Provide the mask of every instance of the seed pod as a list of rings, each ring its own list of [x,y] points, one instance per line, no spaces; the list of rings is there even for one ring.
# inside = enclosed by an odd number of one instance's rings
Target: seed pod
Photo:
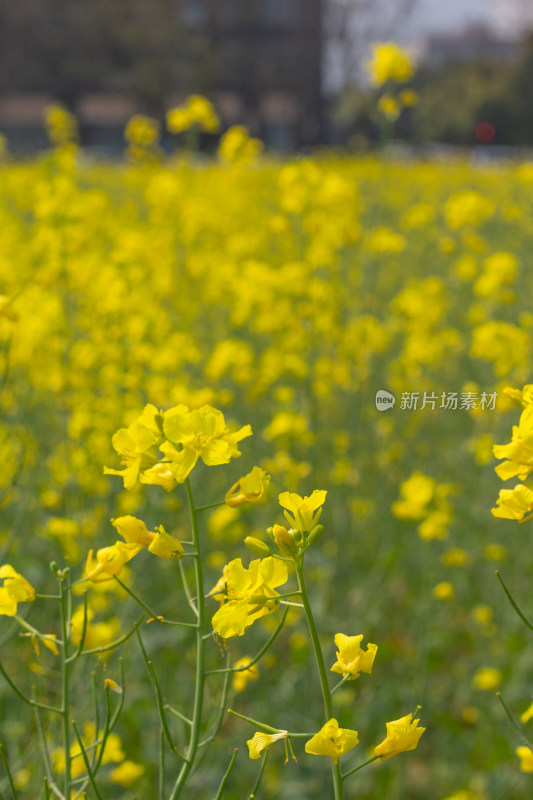
[[[309,544],[314,544],[320,541],[324,530],[324,526],[320,524],[314,527],[310,532],[308,538]]]
[[[261,557],[268,557],[270,554],[270,549],[267,544],[258,539],[254,537],[249,536],[244,539],[245,545],[253,552]]]

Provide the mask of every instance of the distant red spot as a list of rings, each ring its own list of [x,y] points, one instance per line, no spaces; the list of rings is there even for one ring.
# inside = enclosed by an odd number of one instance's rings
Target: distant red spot
[[[489,143],[493,140],[495,136],[496,130],[493,124],[486,121],[478,123],[475,129],[475,134],[478,141],[482,143]]]

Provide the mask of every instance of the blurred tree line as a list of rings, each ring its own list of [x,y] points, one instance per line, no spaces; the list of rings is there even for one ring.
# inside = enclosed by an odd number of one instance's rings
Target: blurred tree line
[[[182,17],[179,12],[185,0],[75,0],[24,0],[20,2],[0,0],[0,93],[19,92],[39,92],[50,93],[71,107],[83,92],[109,90],[135,94],[149,104],[156,103],[172,88],[175,75],[176,43],[183,39]]]
[[[477,144],[476,129],[481,123],[490,123],[494,129],[492,144],[533,146],[533,32],[517,46],[516,54],[510,59],[494,58],[486,56],[435,65],[421,65],[410,85],[415,89],[419,96],[417,108],[405,108],[395,127],[395,137],[417,143],[433,141],[466,146]],[[353,136],[376,141],[379,134],[379,117],[376,107],[379,92],[352,86],[345,89],[337,99],[332,110],[334,129],[345,139]]]

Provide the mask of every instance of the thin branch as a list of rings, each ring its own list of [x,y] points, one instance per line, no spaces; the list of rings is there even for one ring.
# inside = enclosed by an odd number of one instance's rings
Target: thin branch
[[[214,669],[206,671],[206,675],[223,673],[228,672],[240,672],[246,670],[255,665],[270,646],[280,632],[286,619],[289,609],[287,608],[283,611],[283,615],[276,629],[253,659],[250,660],[245,666],[239,667]]]
[[[235,748],[233,754],[226,772],[223,777],[216,795],[214,800],[220,800],[223,796],[226,785],[235,762],[239,748]]]

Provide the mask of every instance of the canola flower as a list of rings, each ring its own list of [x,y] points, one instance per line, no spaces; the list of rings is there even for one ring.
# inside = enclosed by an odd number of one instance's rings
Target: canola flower
[[[336,655],[338,659],[331,668],[331,671],[338,673],[351,680],[357,679],[361,672],[371,673],[377,649],[377,645],[369,643],[365,652],[360,646],[364,635],[348,636],[339,632],[334,638],[335,644],[339,649]]]
[[[311,496],[303,498],[296,493],[286,492],[279,495],[279,503],[284,509],[284,515],[291,526],[300,531],[305,532],[309,532],[318,524],[322,511],[322,507],[325,501],[327,492],[324,490],[314,490]]]
[[[254,467],[251,472],[239,479],[226,494],[225,501],[229,507],[236,508],[249,503],[258,504],[266,502],[268,489],[270,482],[270,477],[264,470],[259,467]]]
[[[332,718],[305,744],[305,751],[310,754],[317,755],[325,755],[332,758],[334,765],[338,763],[339,758],[354,747],[359,743],[358,733],[352,730],[340,728],[336,719]]]
[[[286,565],[271,557],[262,560],[258,559],[251,562],[248,568],[243,567],[241,558],[235,559],[224,567],[223,574],[211,592],[213,596],[221,601],[221,606],[212,619],[213,630],[223,638],[227,638],[237,635],[242,636],[246,628],[259,618],[272,613],[279,609],[274,600],[279,593],[274,590],[288,580],[288,570]]]
[[[154,532],[148,531],[144,522],[130,515],[110,520],[125,541],[117,541],[114,545],[98,549],[95,557],[91,548],[86,561],[86,573],[89,580],[95,582],[107,581],[118,575],[127,562],[134,558],[145,546],[152,553],[160,558],[169,559],[183,556],[184,551],[183,547],[178,539],[169,535],[162,526],[158,526]]]
[[[18,603],[25,602],[31,602],[35,600],[35,591],[31,584],[8,563],[0,567],[0,578],[2,581],[0,588],[0,615],[13,616],[17,613]]]
[[[225,422],[223,412],[206,405],[191,411],[186,405],[180,404],[160,414],[155,406],[148,404],[142,413],[127,429],[122,428],[113,436],[112,443],[117,453],[122,456],[123,471],[104,467],[104,474],[118,475],[123,478],[125,488],[132,489],[137,482],[160,485],[168,491],[186,480],[199,458],[208,466],[224,464],[241,454],[236,444],[253,433],[249,424],[232,433]],[[161,458],[156,454],[156,447],[164,454]]]
[[[382,760],[386,760],[399,753],[416,749],[419,741],[426,729],[422,727],[418,727],[419,719],[413,719],[413,714],[408,714],[402,718],[386,723],[387,736],[374,750],[375,755],[379,756]]]

